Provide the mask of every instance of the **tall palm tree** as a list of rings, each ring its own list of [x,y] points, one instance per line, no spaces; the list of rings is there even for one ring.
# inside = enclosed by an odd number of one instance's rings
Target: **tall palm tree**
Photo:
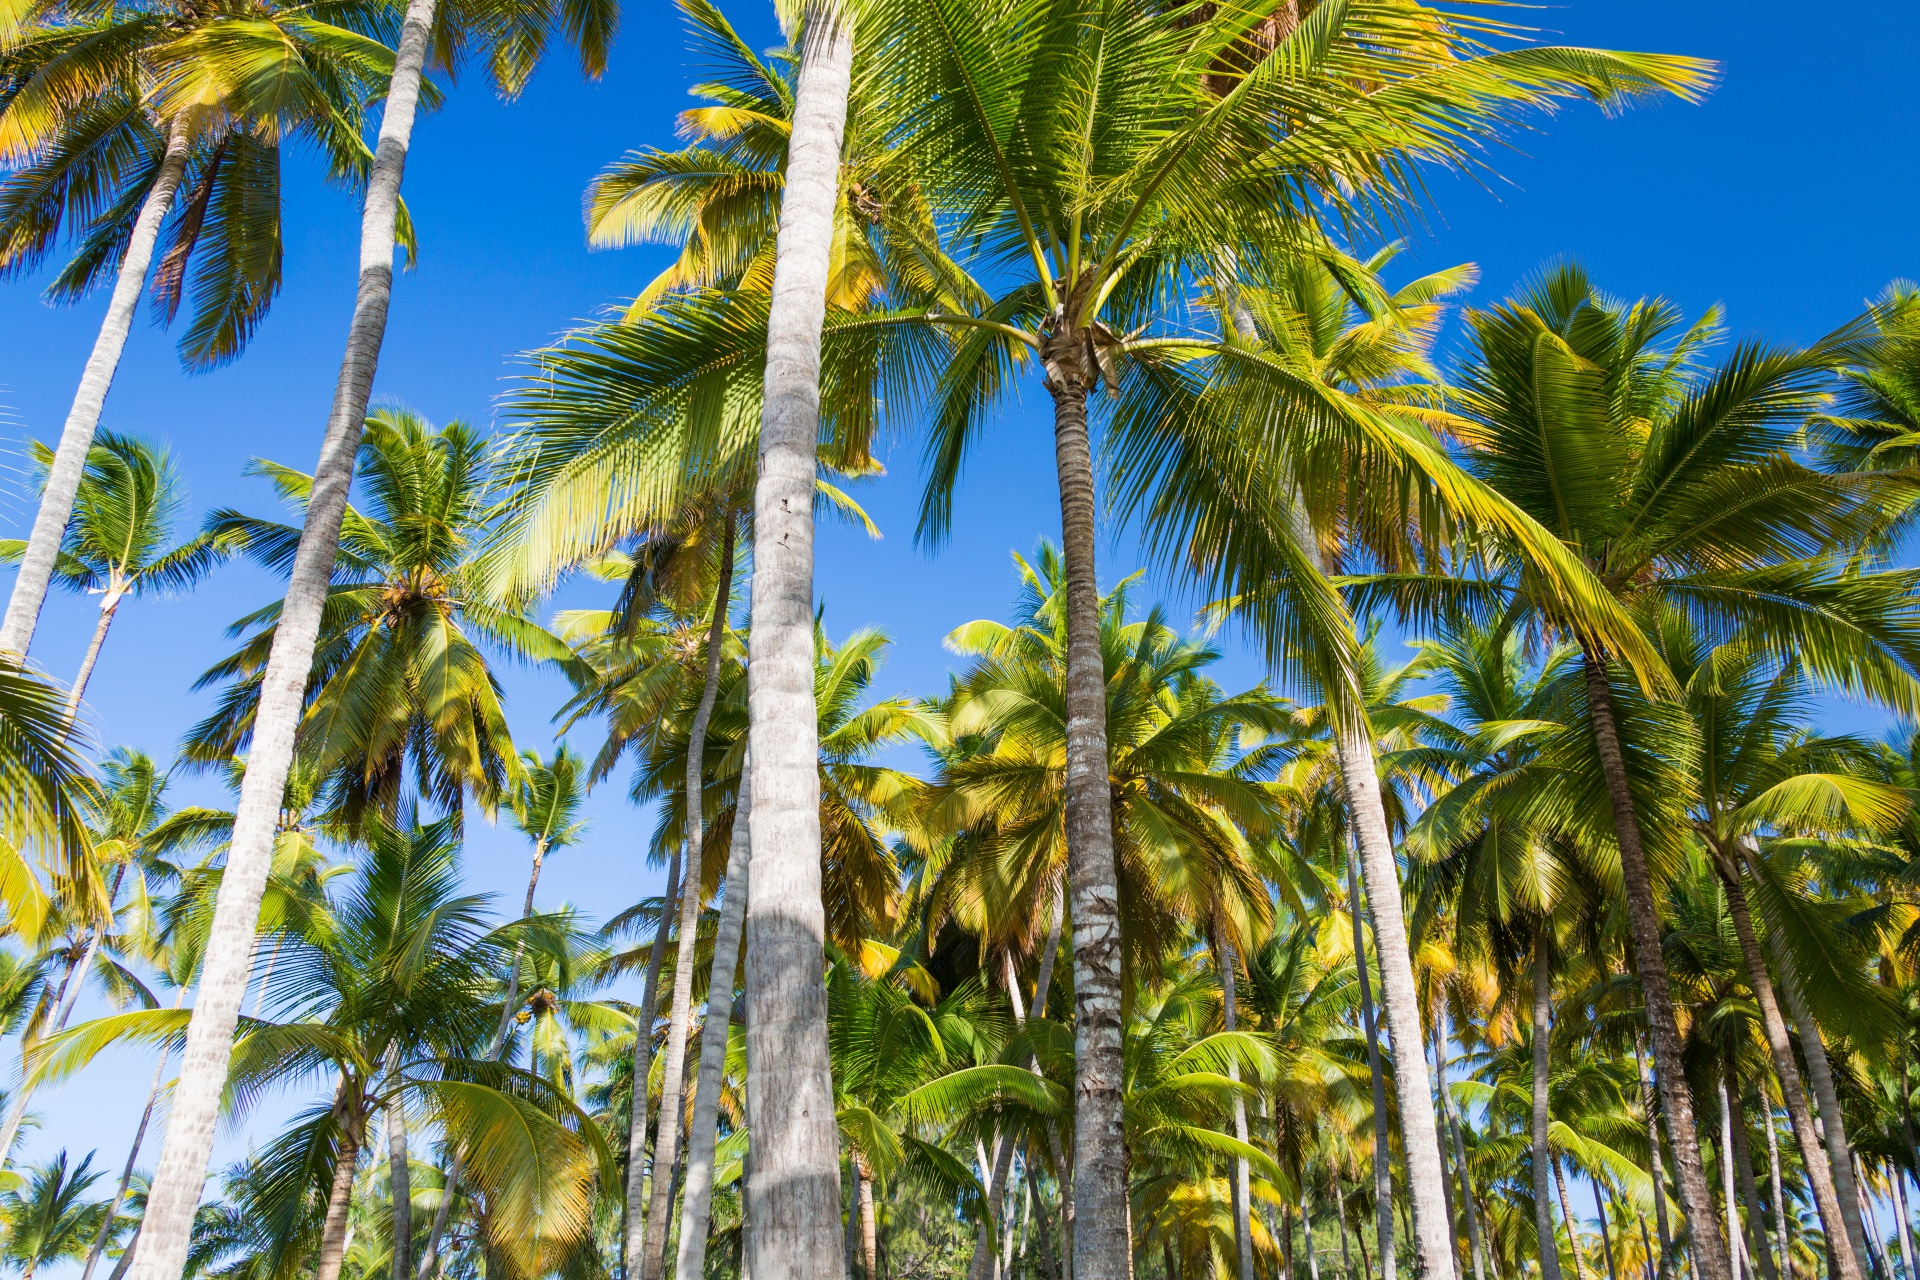
[[[91,1168],[91,1154],[70,1168],[67,1152],[63,1149],[47,1164],[34,1168],[24,1186],[0,1192],[0,1215],[4,1215],[7,1231],[0,1255],[22,1268],[22,1280],[31,1280],[40,1266],[81,1256],[107,1208],[106,1203],[83,1198],[102,1173]]]
[[[0,185],[0,276],[29,272],[42,263],[64,230],[77,249],[49,290],[56,300],[76,300],[111,279],[111,298],[55,452],[0,633],[0,649],[25,654],[56,563],[106,395],[163,232],[168,246],[154,278],[154,311],[170,322],[190,285],[196,316],[180,344],[187,365],[204,369],[241,352],[279,288],[281,253],[278,191],[281,144],[291,137],[316,144],[334,177],[364,183],[370,158],[360,135],[366,107],[387,87],[393,54],[363,32],[381,25],[376,6],[263,5],[244,14],[169,0],[106,11],[80,11],[33,0],[10,9],[0,34],[0,154],[10,170]]]
[[[334,803],[351,829],[376,814],[394,822],[412,774],[413,791],[453,815],[470,794],[489,812],[508,798],[522,768],[512,745],[498,682],[476,642],[480,640],[516,656],[571,662],[573,655],[563,642],[517,612],[487,604],[471,566],[489,514],[488,445],[459,421],[437,429],[411,411],[384,410],[371,418],[361,448],[368,504],[344,510],[341,556],[305,692],[305,712],[296,744],[328,781]],[[277,603],[247,616],[234,629],[256,629],[241,648],[202,675],[200,685],[229,682],[216,711],[189,733],[186,754],[192,761],[225,761],[255,740],[271,653],[285,618]],[[208,517],[212,536],[270,568],[284,570],[294,557],[299,534],[291,526],[223,510]],[[311,504],[312,479],[275,463],[254,464],[296,508]],[[254,748],[248,774],[258,767]]]
[[[134,1280],[176,1280],[187,1258],[195,1212],[210,1156],[219,1101],[253,949],[259,903],[271,862],[277,814],[293,762],[307,684],[335,565],[339,540],[385,328],[392,287],[394,249],[402,223],[400,188],[430,53],[450,69],[471,50],[486,53],[495,82],[509,94],[524,86],[553,32],[561,29],[579,49],[585,74],[601,73],[618,17],[617,0],[520,0],[494,5],[452,0],[437,14],[437,0],[406,0],[365,190],[355,304],[301,533],[288,565],[289,584],[261,681],[262,695],[223,885],[166,1143],[156,1170],[147,1216],[151,1224]]]
[[[172,546],[173,524],[186,500],[184,484],[168,451],[152,442],[111,432],[99,432],[89,454],[53,575],[64,587],[100,595],[99,617],[89,645],[69,691],[66,715],[73,720],[119,605],[127,596],[189,589],[227,555],[227,549],[214,535],[203,533]],[[18,561],[28,546],[21,540],[0,540],[0,561]],[[52,451],[37,442],[33,446],[36,463],[50,471],[55,459]]]
[[[1814,679],[1907,706],[1919,704],[1920,639],[1894,608],[1909,589],[1903,576],[1855,577],[1825,556],[1826,548],[1868,528],[1871,490],[1803,465],[1788,450],[1819,401],[1826,370],[1847,357],[1851,330],[1802,351],[1743,342],[1717,369],[1698,365],[1719,326],[1716,312],[1667,341],[1683,322],[1676,308],[1659,299],[1624,306],[1601,295],[1576,266],[1550,270],[1517,299],[1469,317],[1476,348],[1459,392],[1469,464],[1480,477],[1578,552],[1609,592],[1644,611],[1667,605],[1717,634],[1736,628],[1781,657],[1797,653]],[[1679,1187],[1703,1277],[1722,1280],[1730,1276],[1726,1242],[1708,1225],[1713,1217],[1662,952],[1653,870],[1672,831],[1645,819],[1676,799],[1635,781],[1659,757],[1628,736],[1637,730],[1604,644],[1581,636],[1586,714],[1611,835],[1620,848],[1634,968],[1643,988],[1658,1085],[1675,1149]],[[1510,583],[1465,573],[1453,596],[1515,618],[1567,619],[1565,594],[1524,569]],[[1844,1276],[1853,1277],[1851,1250],[1835,1249]],[[1641,673],[1670,686],[1657,664]]]

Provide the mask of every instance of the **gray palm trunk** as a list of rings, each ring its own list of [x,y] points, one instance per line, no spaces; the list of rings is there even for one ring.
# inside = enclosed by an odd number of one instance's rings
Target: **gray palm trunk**
[[[1597,1177],[1590,1182],[1603,1246],[1603,1255],[1608,1274],[1608,1280],[1619,1280],[1619,1275],[1612,1248],[1610,1231],[1602,1185]]]
[[[1425,1098],[1430,1091],[1422,1046],[1425,1040],[1401,896],[1399,873],[1381,793],[1373,744],[1362,712],[1358,721],[1346,714],[1337,721],[1336,744],[1358,845],[1378,963],[1389,1040],[1395,1050],[1395,1082],[1401,1099]],[[1407,1168],[1417,1275],[1425,1280],[1455,1280],[1454,1252],[1445,1209],[1444,1176],[1439,1157],[1439,1139],[1432,1111],[1424,1105],[1403,1105],[1399,1110]]]
[[[1637,1037],[1634,1046],[1636,1073],[1640,1080],[1648,1134],[1650,1158],[1649,1164],[1659,1245],[1657,1268],[1660,1280],[1669,1280],[1672,1274],[1673,1242],[1668,1213],[1668,1199],[1657,1102],[1658,1090],[1643,1061]]]
[[[1762,1015],[1762,1022],[1790,1121],[1803,1154],[1803,1162],[1818,1212],[1832,1246],[1836,1280],[1861,1280],[1858,1255],[1852,1245],[1854,1234],[1844,1212],[1831,1163],[1816,1134],[1808,1101],[1786,1026],[1754,927],[1739,863],[1733,858],[1717,858],[1732,920],[1745,963],[1747,976]]]
[[[1460,1183],[1460,1202],[1466,1224],[1471,1262],[1475,1280],[1486,1280],[1484,1242],[1476,1203],[1472,1177],[1457,1116],[1448,1092],[1446,1073],[1445,1043],[1440,1023],[1437,1019],[1432,1031],[1436,1069],[1436,1082],[1441,1111],[1441,1119],[1452,1145]]]
[[[853,53],[852,20],[829,2],[809,6],[794,107],[772,289],[755,503],[749,704],[753,745],[751,842],[758,855],[750,878],[746,922],[748,1085],[753,1167],[746,1194],[746,1266],[755,1280],[839,1280],[840,1187],[837,1128],[827,1035],[817,727],[813,680],[813,505],[818,437],[820,352]]]
[[[1738,1213],[1738,1201],[1732,1144],[1731,1116],[1726,1082],[1723,1078],[1719,1085],[1720,1122],[1719,1145],[1719,1157],[1722,1176],[1722,1200],[1726,1238],[1730,1243],[1731,1260],[1736,1274],[1744,1272],[1750,1275],[1751,1268],[1746,1266]]]
[[[1354,960],[1361,999],[1362,1020],[1372,1089],[1374,1153],[1371,1163],[1375,1194],[1376,1244],[1384,1278],[1392,1280],[1396,1274],[1389,1135],[1384,1070],[1365,948],[1359,880],[1355,858],[1350,850],[1347,858]]]
[[[1585,1273],[1576,1232],[1577,1219],[1573,1213],[1561,1165],[1557,1158],[1549,1157],[1563,1218],[1569,1233],[1570,1255],[1577,1280],[1585,1280]]]
[[[389,1093],[385,1106],[391,1210],[391,1273],[393,1280],[410,1280],[410,1258],[412,1235],[410,1167],[402,1071],[399,1047],[397,1042],[389,1047],[386,1065],[386,1082]]]
[[[1236,1157],[1233,1171],[1232,1206],[1236,1243],[1238,1280],[1255,1280],[1250,1215],[1250,1165],[1244,1157]],[[1223,1027],[1228,1032],[1237,1031],[1236,956],[1230,943],[1222,943],[1219,949],[1223,1002]],[[1236,1091],[1233,1112],[1234,1137],[1243,1144],[1248,1141],[1248,1125],[1244,1098]],[[1237,1060],[1229,1060],[1228,1076],[1235,1085],[1241,1083]]]
[[[1782,979],[1781,988],[1797,1030],[1820,1115],[1815,1143],[1802,1145],[1803,1164],[1808,1163],[1805,1152],[1823,1146],[1848,1239],[1854,1246],[1856,1263],[1864,1272],[1870,1243],[1863,1220],[1859,1190],[1853,1174],[1852,1153],[1821,1032],[1801,991],[1789,959],[1783,953],[1778,956]]]
[[[1531,1113],[1532,1178],[1535,1204],[1535,1222],[1543,1280],[1560,1280],[1561,1272],[1551,1208],[1551,1178],[1553,1170],[1549,1131],[1550,1121],[1549,1110],[1551,991],[1550,955],[1545,937],[1536,938],[1532,979],[1532,1058]]]
[[[61,434],[0,630],[0,651],[25,656],[31,642],[80,485],[103,405],[127,340],[163,222],[174,201],[185,171],[191,138],[190,115],[183,111],[169,123],[165,152],[131,232],[104,318]]]
[[[1642,987],[1658,1085],[1672,1145],[1681,1203],[1690,1227],[1690,1258],[1701,1280],[1735,1280],[1728,1245],[1714,1225],[1713,1203],[1702,1161],[1695,1114],[1684,1071],[1682,1048],[1665,960],[1653,886],[1619,735],[1605,663],[1590,645],[1583,646],[1583,664],[1595,741],[1607,786],[1621,862],[1635,971]]]
[[[1104,667],[1099,645],[1099,611],[1096,571],[1095,499],[1087,420],[1087,399],[1100,381],[1087,332],[1067,325],[1043,338],[1041,354],[1054,407],[1056,462],[1061,507],[1067,637],[1065,819],[1072,904],[1075,1008],[1074,1206],[1073,1273],[1080,1280],[1125,1280],[1131,1273],[1123,1104],[1120,923],[1113,839]]]
[[[724,1079],[736,971],[749,889],[751,798],[751,748],[743,764],[719,923],[717,928],[700,1049],[700,1065],[691,1112],[675,1276],[703,1277],[710,1224],[719,1099]]]
[[[1748,1209],[1747,1229],[1743,1242],[1746,1259],[1751,1268],[1755,1264],[1763,1280],[1779,1280],[1765,1230],[1765,1218],[1753,1174],[1744,1104],[1740,1090],[1740,1081],[1730,1061],[1726,1086],[1733,1159],[1742,1201]]]
[[[1768,1150],[1771,1202],[1778,1270],[1789,1278],[1793,1274],[1787,1236],[1786,1215],[1778,1137],[1771,1106],[1763,1092],[1762,1099]]]
[[[1891,1199],[1899,1224],[1898,1236],[1904,1269],[1909,1280],[1916,1276],[1915,1266],[1916,1253],[1910,1219],[1902,1180],[1904,1176],[1897,1165],[1890,1164],[1888,1170]]]
[[[63,712],[64,722],[70,726],[74,724],[87,687],[120,602],[124,597],[124,588],[116,583],[108,587],[101,604],[96,624],[87,650],[69,693]]]
[[[90,1280],[108,1243],[114,1223],[126,1199],[139,1153],[157,1105],[171,1051],[169,1047],[163,1047],[150,1088],[149,1095],[130,1147],[116,1190],[89,1251],[80,1280]],[[128,1247],[130,1252],[134,1243],[130,1241]]]
[[[646,1216],[642,1211],[650,1162],[647,1135],[651,1103],[649,1087],[653,1053],[653,1028],[656,1020],[659,978],[681,886],[679,848],[670,854],[661,909],[644,982],[640,1008],[636,1017],[628,1163],[623,1240],[624,1275],[637,1275],[638,1260],[644,1257]]]
[[[688,751],[684,778],[686,847],[675,970],[663,1069],[662,1105],[655,1143],[654,1164],[671,1169],[679,1160],[684,1065],[691,1024],[696,935],[702,903],[704,761],[707,733],[717,693],[732,579],[734,530],[730,517],[723,538],[720,568],[707,639],[702,689],[689,730]],[[642,1258],[641,1280],[662,1280],[673,1189],[671,1179],[653,1179]]]

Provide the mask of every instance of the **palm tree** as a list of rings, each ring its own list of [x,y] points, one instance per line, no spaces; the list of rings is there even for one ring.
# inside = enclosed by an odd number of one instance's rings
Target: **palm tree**
[[[0,904],[4,905],[10,930],[32,938],[41,935],[52,903],[38,875],[34,852],[46,852],[62,883],[89,883],[88,837],[82,819],[87,786],[84,764],[71,751],[61,692],[24,667],[0,656]]]
[[[508,797],[522,767],[513,749],[498,683],[476,643],[477,638],[516,656],[571,662],[573,655],[559,639],[512,610],[490,606],[482,596],[471,564],[488,517],[488,445],[459,421],[437,429],[414,413],[392,409],[371,418],[361,448],[369,504],[344,510],[340,561],[305,692],[305,712],[296,744],[328,781],[334,804],[351,830],[377,813],[390,823],[398,816],[410,772],[416,793],[455,815],[469,793],[489,812]],[[225,761],[255,738],[271,652],[285,616],[277,603],[245,617],[235,629],[256,629],[241,648],[201,676],[200,686],[229,681],[215,712],[189,733],[186,755],[191,761]],[[284,570],[295,554],[298,532],[290,526],[221,509],[208,517],[212,536],[269,567]],[[308,506],[314,491],[311,478],[271,462],[253,465],[295,506]],[[247,776],[259,767],[255,747]]]
[[[164,226],[180,200],[154,284],[156,314],[170,322],[190,284],[196,316],[180,344],[187,365],[202,368],[237,357],[264,315],[279,285],[281,252],[278,201],[280,147],[287,138],[314,142],[335,177],[364,181],[369,158],[359,132],[366,105],[384,90],[393,65],[391,52],[356,29],[380,25],[374,6],[266,5],[244,14],[167,1],[108,12],[81,12],[38,0],[11,9],[0,38],[0,155],[10,170],[0,187],[0,275],[29,273],[45,259],[64,229],[78,249],[49,289],[55,300],[76,300],[111,278],[111,299],[57,446],[0,633],[0,650],[26,653],[89,459],[96,426]]]
[[[1813,678],[1887,699],[1895,706],[1920,705],[1909,672],[1920,666],[1920,641],[1888,611],[1909,589],[1903,576],[1853,577],[1823,558],[1824,548],[1861,531],[1872,507],[1859,485],[1809,468],[1789,456],[1792,438],[1818,404],[1825,370],[1846,357],[1848,333],[1801,351],[1744,343],[1716,370],[1695,369],[1719,322],[1713,313],[1665,348],[1659,344],[1682,323],[1675,307],[1657,299],[1623,307],[1598,293],[1577,266],[1551,270],[1517,300],[1469,317],[1477,349],[1459,391],[1471,466],[1485,481],[1579,553],[1610,593],[1642,610],[1665,604],[1715,633],[1738,627],[1768,650],[1800,656]],[[1686,792],[1654,793],[1633,780],[1654,758],[1633,742],[1604,645],[1582,635],[1582,664],[1597,770],[1621,855],[1634,965],[1645,993],[1656,1075],[1675,1151],[1681,1195],[1704,1280],[1727,1280],[1727,1243],[1706,1226],[1713,1218],[1662,953],[1647,839],[1668,840],[1670,829],[1643,820]],[[1569,615],[1564,592],[1522,569],[1511,587],[1478,577],[1457,585],[1460,595],[1499,612],[1564,621]],[[1845,1277],[1855,1276],[1848,1250],[1836,1250]],[[1671,681],[1656,665],[1641,670],[1658,685]]]
[[[4,1215],[7,1231],[4,1245],[0,1245],[0,1256],[22,1268],[22,1280],[30,1280],[41,1265],[81,1257],[107,1207],[105,1203],[82,1198],[102,1174],[91,1168],[91,1154],[69,1170],[67,1152],[62,1150],[48,1163],[33,1169],[24,1187],[0,1192],[0,1215]]]
[[[215,536],[204,533],[172,546],[173,521],[185,503],[184,485],[168,451],[147,440],[101,431],[90,451],[53,574],[68,589],[101,595],[99,618],[90,643],[69,691],[66,714],[73,721],[118,607],[126,596],[189,589],[228,553]],[[27,550],[25,541],[0,539],[0,561],[17,561]],[[33,446],[36,463],[50,471],[54,453],[37,442]]]

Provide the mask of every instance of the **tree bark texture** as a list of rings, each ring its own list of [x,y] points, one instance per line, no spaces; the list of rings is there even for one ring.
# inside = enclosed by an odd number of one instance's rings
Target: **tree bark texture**
[[[1754,994],[1789,1118],[1803,1155],[1803,1164],[1821,1220],[1831,1243],[1838,1280],[1863,1280],[1829,1159],[1813,1127],[1812,1114],[1786,1027],[1752,920],[1750,907],[1737,861],[1718,866],[1727,896],[1728,908],[1744,960],[1750,987]]]
[[[1250,1214],[1250,1165],[1244,1157],[1236,1157],[1233,1169],[1232,1203],[1237,1251],[1238,1280],[1255,1280]],[[1236,955],[1230,943],[1222,942],[1218,955],[1222,983],[1224,1029],[1230,1032],[1237,1030]],[[1244,1098],[1235,1093],[1233,1114],[1234,1136],[1243,1144],[1248,1141],[1248,1125]],[[1236,1084],[1241,1083],[1237,1061],[1229,1063],[1229,1078]]]
[[[736,973],[749,890],[751,798],[751,748],[744,763],[725,878],[720,917],[715,939],[706,1010],[700,1047],[700,1064],[691,1114],[675,1276],[703,1277],[710,1221],[714,1157],[717,1139],[718,1105],[724,1079]]]
[[[191,1231],[210,1155],[239,1012],[248,986],[259,914],[321,616],[337,554],[341,526],[390,303],[399,194],[434,17],[435,0],[408,0],[364,202],[356,301],[325,438],[285,599],[264,673],[247,767],[164,1145],[150,1193],[134,1280],[178,1280],[185,1267]]]
[[[1642,1059],[1640,1047],[1636,1038],[1635,1047],[1636,1073],[1640,1078],[1648,1135],[1650,1159],[1649,1164],[1659,1245],[1657,1257],[1657,1271],[1661,1280],[1671,1280],[1674,1251],[1668,1212],[1668,1201],[1658,1105],[1658,1090]]]
[[[412,1231],[410,1163],[402,1070],[398,1048],[398,1044],[388,1047],[386,1076],[389,1095],[385,1104],[386,1133],[391,1209],[391,1274],[394,1280],[410,1280]]]
[[[337,1094],[336,1108],[339,1113],[339,1143],[315,1267],[315,1280],[339,1280],[349,1235],[349,1221],[357,1161],[362,1139],[363,1122],[347,1103],[351,1087],[344,1077]],[[151,1267],[152,1252],[143,1246],[136,1268]]]
[[[135,222],[104,317],[61,434],[0,629],[0,653],[10,652],[25,660],[81,482],[103,405],[128,337],[163,222],[174,201],[185,172],[191,140],[190,114],[182,111],[168,125],[166,150]]]
[[[1124,1124],[1121,1004],[1121,942],[1113,839],[1104,662],[1100,651],[1094,487],[1087,419],[1087,399],[1097,380],[1078,334],[1060,336],[1060,352],[1043,349],[1054,408],[1055,448],[1061,510],[1067,622],[1065,796],[1074,964],[1075,1103],[1073,1272],[1077,1280],[1128,1280],[1131,1272]]]
[[[1621,746],[1605,664],[1589,646],[1582,651],[1593,728],[1609,794],[1619,848],[1633,948],[1634,967],[1643,990],[1658,1085],[1672,1142],[1680,1197],[1690,1228],[1691,1257],[1702,1280],[1734,1280],[1727,1243],[1715,1229],[1712,1199],[1703,1166],[1693,1104],[1685,1079],[1679,1034],[1663,950],[1653,886]]]
[[[1399,873],[1380,789],[1374,747],[1360,707],[1341,717],[1335,732],[1341,770],[1352,814],[1375,943],[1389,1040],[1395,1052],[1395,1080],[1407,1169],[1417,1276],[1425,1280],[1455,1280],[1454,1251],[1445,1211],[1438,1136],[1431,1109],[1404,1100],[1427,1098],[1430,1089],[1421,1045],[1425,1040],[1401,896]]]
[[[1549,1087],[1550,1081],[1551,957],[1544,926],[1536,938],[1532,973],[1532,1060],[1530,1137],[1532,1150],[1532,1172],[1538,1252],[1543,1280],[1560,1280],[1561,1272],[1551,1209],[1553,1161],[1550,1143]]]
[[[688,751],[684,780],[686,848],[675,968],[663,1067],[662,1105],[655,1140],[654,1163],[673,1168],[680,1156],[684,1062],[691,1028],[697,929],[702,906],[704,827],[704,760],[707,732],[717,694],[732,580],[734,531],[730,517],[723,537],[719,575],[707,638],[701,693],[689,728]],[[664,1273],[672,1188],[670,1181],[653,1179],[642,1260],[641,1280],[660,1280]]]
[[[1375,1195],[1376,1240],[1383,1275],[1390,1280],[1396,1275],[1396,1257],[1392,1211],[1391,1160],[1385,1086],[1385,1075],[1367,965],[1358,874],[1354,856],[1348,852],[1349,908],[1353,935],[1353,946],[1372,1089],[1374,1152],[1371,1164]]]
[[[776,248],[755,508],[749,699],[753,752],[751,840],[757,856],[750,880],[746,921],[748,1090],[752,1121],[753,1175],[746,1194],[747,1264],[755,1280],[837,1280],[841,1212],[837,1125],[827,1038],[817,728],[813,681],[813,508],[819,417],[820,350],[853,51],[851,19],[824,2],[808,9]]]

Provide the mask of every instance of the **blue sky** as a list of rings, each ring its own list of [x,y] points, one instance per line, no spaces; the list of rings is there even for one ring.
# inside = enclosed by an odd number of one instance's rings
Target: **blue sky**
[[[1920,275],[1919,99],[1912,92],[1912,50],[1920,47],[1920,10],[1883,0],[1812,6],[1769,0],[1581,0],[1569,6],[1503,11],[1568,43],[1693,54],[1721,61],[1723,81],[1704,105],[1656,104],[1611,120],[1580,106],[1539,121],[1490,157],[1497,179],[1433,175],[1431,209],[1402,263],[1415,272],[1471,260],[1482,268],[1477,300],[1492,301],[1550,259],[1577,255],[1610,292],[1668,294],[1692,313],[1721,301],[1734,333],[1807,341],[1845,321],[1895,277]],[[672,121],[701,70],[689,60],[674,11],[658,2],[629,7],[607,77],[590,85],[557,56],[516,103],[495,100],[480,77],[466,77],[418,128],[404,188],[422,246],[418,268],[399,278],[375,397],[402,400],[430,417],[492,424],[496,399],[524,366],[517,357],[630,295],[665,262],[663,249],[587,252],[580,196],[591,175],[630,147],[671,142]],[[312,466],[352,301],[358,208],[302,161],[287,174],[287,285],[251,350],[234,366],[194,378],[180,372],[167,333],[137,326],[105,409],[106,426],[168,439],[189,478],[195,506],[274,511],[268,487],[240,474],[249,456]],[[820,542],[818,590],[831,633],[878,625],[897,640],[878,692],[937,692],[950,665],[938,638],[962,620],[1001,613],[1015,588],[1008,556],[1058,529],[1044,395],[1035,384],[969,467],[951,540],[936,556],[913,546],[919,453],[911,438],[893,443],[888,476],[859,495],[887,535],[879,543],[836,526]],[[277,594],[276,582],[248,566],[231,566],[189,599],[124,605],[88,693],[101,740],[165,756],[211,704],[188,687],[224,645],[224,625]],[[34,278],[0,285],[0,532],[20,537],[32,509],[23,442],[57,434],[106,300],[49,309]],[[594,798],[592,835],[549,866],[540,897],[604,917],[657,889],[659,875],[640,860],[648,828],[610,785]],[[45,1127],[26,1141],[28,1158],[101,1147],[101,1163],[117,1169],[152,1066],[129,1054],[40,1099]],[[49,601],[33,655],[63,678],[72,674],[93,621],[93,602],[64,596]],[[544,750],[562,685],[535,672],[507,674],[515,733]],[[476,824],[468,852],[471,877],[486,890],[509,891],[525,874],[517,837]],[[730,5],[751,41],[774,42],[770,10]],[[1131,543],[1114,537],[1103,578],[1134,568]],[[1250,684],[1260,672],[1244,655],[1228,654],[1226,680]],[[180,799],[219,800],[218,787],[188,779]],[[237,1154],[246,1135],[233,1133],[222,1153]]]

